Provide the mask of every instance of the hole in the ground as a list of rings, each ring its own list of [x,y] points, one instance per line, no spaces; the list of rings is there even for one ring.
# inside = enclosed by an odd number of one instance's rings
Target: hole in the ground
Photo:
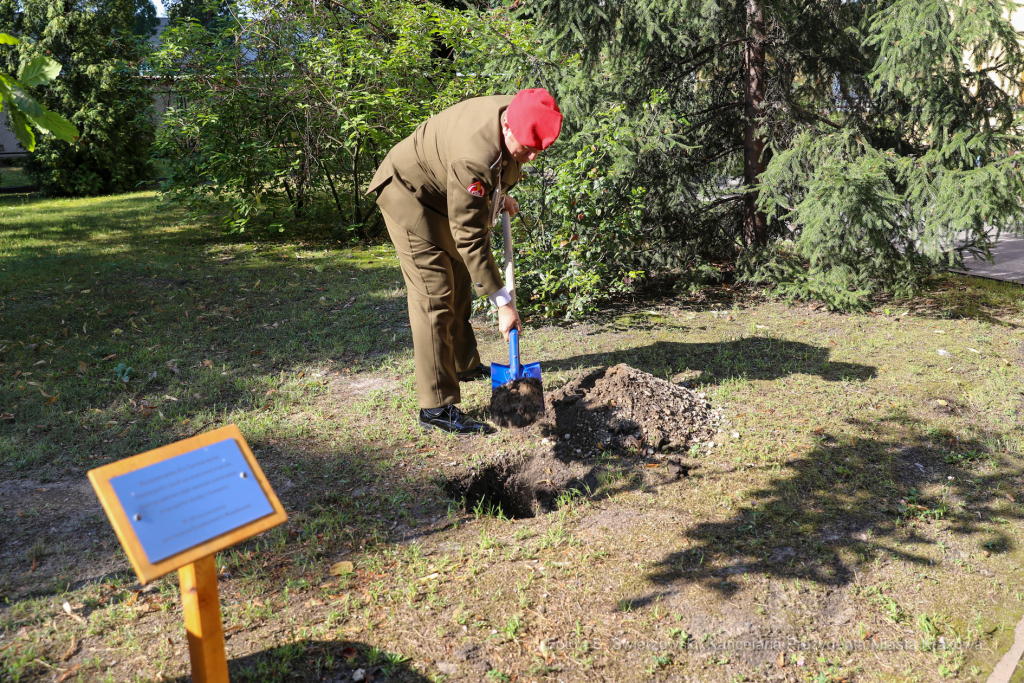
[[[622,364],[599,369],[553,391],[547,408],[535,425],[526,428],[523,439],[531,442],[532,452],[501,455],[476,469],[464,471],[443,484],[448,496],[464,500],[468,513],[502,515],[511,519],[535,517],[558,508],[560,500],[577,492],[597,492],[601,487],[601,476],[615,475],[619,455],[627,454],[660,471],[639,478],[660,476],[664,482],[686,476],[689,466],[666,456],[673,451],[681,452],[714,436],[720,419],[705,396]],[[522,411],[522,395],[516,394],[505,401],[512,412]],[[539,383],[529,397],[538,411],[541,407]]]
[[[530,518],[550,512],[557,508],[559,499],[568,491],[575,491],[583,488],[583,483],[569,477],[552,474],[551,461],[542,467],[535,458],[515,459],[503,457],[476,470],[468,472],[445,483],[446,493],[453,498],[465,500],[465,511],[517,519]]]
[[[530,518],[548,511],[556,491],[551,488],[551,497],[541,494],[541,501],[535,501],[535,491],[525,489],[517,476],[523,464],[514,465],[503,459],[487,465],[476,471],[469,472],[457,479],[450,480],[446,485],[447,493],[455,499],[464,499],[466,512],[478,511],[495,516],[499,514],[511,519]],[[541,503],[542,509],[536,509],[537,503]]]

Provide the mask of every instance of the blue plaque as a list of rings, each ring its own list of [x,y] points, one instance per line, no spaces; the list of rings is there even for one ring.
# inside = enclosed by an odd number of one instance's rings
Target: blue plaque
[[[176,456],[110,479],[111,484],[150,563],[158,562],[274,512],[271,504],[235,440],[230,438],[202,448]]]

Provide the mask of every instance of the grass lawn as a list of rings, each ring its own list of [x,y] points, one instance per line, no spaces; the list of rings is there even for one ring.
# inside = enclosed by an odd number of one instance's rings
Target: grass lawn
[[[10,166],[0,165],[0,188],[8,187],[28,186],[33,184],[20,166]]]
[[[500,457],[529,453],[534,434],[508,432],[462,440],[416,429],[411,345],[402,280],[390,244],[361,247],[297,241],[244,241],[184,221],[149,192],[85,200],[0,199],[0,681],[187,680],[188,654],[174,574],[140,587],[85,477],[88,469],[223,425],[238,423],[291,516],[287,524],[217,556],[233,681],[349,681],[359,668],[377,681],[684,680],[709,681],[983,681],[1011,643],[1024,607],[1022,584],[1024,289],[975,278],[941,277],[918,300],[883,302],[867,314],[840,315],[733,287],[617,308],[576,324],[532,323],[525,334],[524,359],[541,361],[548,391],[597,367],[623,362],[672,381],[693,383],[726,417],[719,436],[685,456],[689,477],[666,477],[663,461],[634,452],[603,454],[592,465],[602,476],[590,495],[564,495],[552,514],[515,520],[449,499],[442,484]],[[504,349],[491,322],[477,320],[483,360],[500,360]],[[463,384],[465,408],[485,418],[490,383]]]

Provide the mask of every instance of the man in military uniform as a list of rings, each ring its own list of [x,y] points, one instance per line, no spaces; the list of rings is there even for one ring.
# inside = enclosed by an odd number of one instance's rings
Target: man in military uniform
[[[399,258],[408,293],[408,307],[413,338],[420,426],[458,434],[483,432],[487,426],[462,414],[456,404],[461,400],[459,381],[488,375],[490,370],[481,364],[470,319],[473,293],[488,297],[497,308],[499,330],[507,341],[512,328],[522,330],[519,316],[504,285],[491,249],[490,232],[502,208],[514,216],[519,206],[506,192],[519,181],[521,164],[532,160],[558,137],[563,118],[552,96],[544,89],[529,89],[512,96],[502,95],[469,99],[430,118],[391,150],[378,169],[368,189],[374,191]]]

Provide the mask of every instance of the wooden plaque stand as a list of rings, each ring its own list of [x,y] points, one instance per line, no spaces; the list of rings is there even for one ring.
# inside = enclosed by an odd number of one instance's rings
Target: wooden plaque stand
[[[91,470],[88,474],[99,499],[141,583],[146,584],[177,568],[194,683],[227,683],[229,679],[219,597],[215,556],[217,552],[285,522],[287,514],[263,473],[237,426],[230,425],[225,427]],[[228,440],[235,441],[271,509],[272,513],[211,537],[198,539],[196,544],[168,557],[151,562],[145,551],[111,482],[113,478]]]
[[[189,647],[193,683],[225,683],[229,681],[218,589],[218,580],[214,555],[209,555],[178,569],[183,611]]]

